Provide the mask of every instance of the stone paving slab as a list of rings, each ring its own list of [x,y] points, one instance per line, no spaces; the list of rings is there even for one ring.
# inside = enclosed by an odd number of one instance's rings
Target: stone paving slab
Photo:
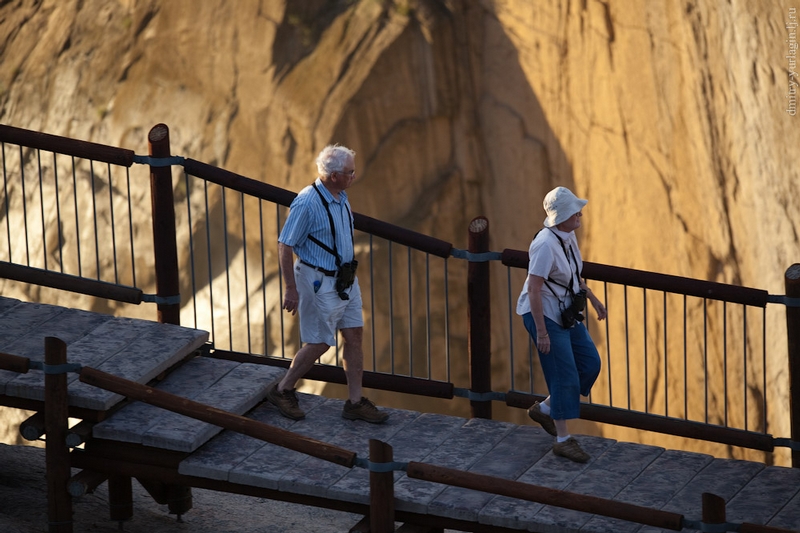
[[[514,428],[512,424],[492,420],[472,419],[451,433],[439,446],[426,456],[418,459],[422,462],[467,471],[477,460],[488,452]],[[429,504],[447,487],[444,485],[403,476],[395,484],[395,494],[398,499],[396,509],[405,511],[427,513]]]
[[[204,345],[208,339],[208,332],[169,324],[119,317],[50,305],[24,302],[0,297],[0,352],[26,357],[39,361],[44,360],[44,338],[48,336],[58,337],[67,344],[67,361],[96,368],[139,383],[147,383]],[[44,377],[40,370],[31,370],[26,374],[19,374],[8,371],[0,371],[0,394],[27,399],[44,400]],[[124,398],[118,395],[79,382],[76,373],[68,374],[70,405],[97,410],[107,410]]]
[[[645,469],[664,452],[663,448],[630,443],[617,442],[606,449],[604,453],[589,463],[587,468],[562,489],[571,492],[609,499],[613,499]],[[583,531],[583,526],[594,516],[588,513],[552,506],[546,506],[536,514],[536,522],[545,526],[548,531]]]
[[[589,469],[594,462],[616,443],[614,440],[589,436],[577,436],[581,446],[592,458],[589,463],[581,464],[556,456],[552,453],[553,437],[545,433],[531,442],[531,454],[541,458],[519,477],[516,481],[563,491],[573,481]],[[525,530],[530,524],[538,524],[537,515],[541,510],[549,507],[539,503],[519,500],[503,496],[495,496],[479,513],[478,522],[486,524]],[[542,528],[543,531],[555,531],[559,529],[550,524]]]
[[[230,472],[268,443],[233,431],[226,430],[208,442],[179,464],[179,473],[189,475],[219,480],[229,480]],[[247,417],[265,424],[282,429],[288,429],[296,422],[280,415],[271,404],[264,402],[248,413]],[[304,409],[308,410],[323,402],[323,398],[316,396],[304,397],[309,395],[297,394],[300,398]]]
[[[206,389],[190,398],[204,405],[209,405],[227,412],[242,415],[251,409],[265,398],[268,386],[274,378],[276,369],[263,365],[243,363],[234,368]],[[192,452],[222,430],[221,427],[168,411],[161,416],[158,424],[148,429],[142,436],[142,445],[177,451]]]
[[[409,421],[402,430],[395,433],[387,442],[393,448],[393,460],[400,463],[412,461],[418,461],[430,453],[454,431],[464,425],[468,421],[462,418],[431,413],[417,414],[417,417]],[[369,470],[361,468],[354,468],[329,488],[327,493],[330,498],[359,503],[369,503]],[[394,478],[395,482],[405,475],[403,471],[394,471]],[[392,418],[396,417],[393,409]],[[390,417],[389,423],[394,423]]]
[[[731,459],[711,459],[701,471],[677,491],[677,493],[660,509],[681,514],[690,520],[699,520],[702,516],[702,493],[709,492],[723,498],[728,502],[765,467],[763,464]],[[647,526],[640,526],[639,533],[665,533],[669,530]],[[685,529],[686,533],[700,530]]]
[[[655,509],[662,509],[673,497],[677,493],[713,460],[712,456],[696,453],[670,450],[666,450],[660,455],[633,480],[622,489],[614,499],[618,501]],[[621,533],[634,532],[641,528],[641,524],[611,518],[595,516],[587,522],[581,531],[613,531]]]
[[[800,469],[770,466],[763,469],[729,501],[726,509],[728,522],[745,522],[774,525],[770,522],[775,518],[777,522],[783,522],[795,517],[800,517],[800,500],[797,496],[800,491]],[[796,520],[790,527],[800,529],[800,520]]]

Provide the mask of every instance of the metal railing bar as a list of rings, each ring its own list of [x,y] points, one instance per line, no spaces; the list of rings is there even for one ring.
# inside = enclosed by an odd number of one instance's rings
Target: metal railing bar
[[[227,210],[226,187],[222,187],[221,193],[222,197],[221,206],[222,204],[222,213],[223,233],[226,237],[223,240],[224,255],[225,259],[226,291],[227,308],[228,310],[227,317],[229,340],[229,348],[233,349],[232,313],[231,296],[230,267],[230,261],[228,241],[227,236],[228,234],[228,217]]]
[[[269,347],[268,314],[266,299],[266,265],[265,261],[266,251],[264,245],[264,234],[263,201],[258,199],[259,228],[260,242],[260,252],[261,282],[262,306],[263,319],[264,355],[270,354]]]
[[[451,381],[451,364],[450,338],[449,315],[449,288],[448,265],[448,259],[445,259],[443,267],[444,275],[445,303],[445,337],[446,371],[446,378],[448,382]]]
[[[508,336],[509,340],[510,376],[510,386],[511,390],[516,389],[515,376],[515,369],[516,371],[514,352],[514,340],[513,329],[514,320],[512,308],[513,306],[513,298],[511,274],[511,268],[507,267],[506,269],[507,299],[509,303],[508,307],[508,326],[509,332]]]
[[[723,358],[723,413],[724,425],[728,426],[728,368],[727,345],[727,302],[723,302],[722,312],[723,316],[723,334],[722,338],[723,346],[723,350],[722,354]]]
[[[393,249],[392,242],[388,241],[388,279],[389,301],[389,327],[390,349],[390,371],[393,375],[395,372],[394,327],[394,304],[393,275]]]
[[[708,372],[709,368],[708,363],[708,316],[707,301],[704,297],[703,302],[703,355],[704,389],[705,423],[709,423],[708,410]]]
[[[374,317],[375,311],[375,300],[374,267],[374,248],[373,235],[369,233],[369,270],[371,283],[370,284],[370,312],[372,313],[373,317],[371,321],[371,335],[372,357],[372,366],[373,370],[377,370],[376,337],[376,329]]]
[[[721,300],[758,307],[765,307],[768,299],[768,292],[763,290],[689,278],[606,265],[584,261],[582,275],[587,279],[610,282],[616,284],[658,290],[715,300]],[[526,269],[528,260],[527,252],[513,249],[504,249],[501,254],[501,261],[503,265]]]
[[[431,313],[431,299],[430,294],[431,290],[430,277],[430,254],[425,253],[425,264],[426,286],[426,348],[427,370],[427,375],[429,379],[433,379],[432,360],[433,356],[432,351],[432,339],[431,324],[432,320]]]
[[[414,376],[413,365],[413,347],[414,343],[413,330],[413,323],[414,319],[413,314],[413,293],[412,266],[411,247],[406,247],[407,252],[406,256],[407,268],[407,290],[408,304],[407,308],[408,314],[408,353],[409,365],[408,376]]]
[[[97,161],[130,167],[133,163],[134,157],[134,151],[91,142],[77,140],[49,134],[27,130],[6,125],[0,124],[0,141],[62,154],[85,159],[93,159]]]
[[[764,415],[763,418],[763,432],[767,433],[769,415],[768,411],[767,392],[767,364],[766,331],[766,307],[763,311],[762,330],[762,376],[763,380],[762,387],[763,394],[762,395],[762,406]]]
[[[195,176],[261,199],[289,207],[296,193],[277,187],[216,167],[186,157],[183,164],[186,171]],[[444,241],[357,213],[353,212],[355,229],[369,233],[382,238],[445,258],[449,257],[452,249],[452,244]]]
[[[668,363],[669,359],[668,352],[668,323],[667,300],[667,293],[662,290],[663,298],[664,333],[664,342],[663,346],[664,354],[664,381],[663,379],[664,386],[664,408],[665,416],[669,416],[669,396]]]
[[[629,342],[630,336],[628,310],[628,286],[623,284],[624,306],[625,312],[624,310],[625,352],[626,370],[627,392],[627,407],[630,411],[631,405],[631,380],[630,357],[630,351]]]
[[[648,329],[647,314],[647,290],[646,287],[643,291],[643,359],[644,381],[644,411],[649,413],[649,367],[647,333]]]
[[[212,253],[210,229],[208,186],[208,181],[204,181],[204,198],[205,214],[204,218],[205,222],[206,238],[206,248],[208,275],[208,283],[210,310],[210,328],[212,338],[215,338],[215,320],[213,291],[213,272]]]

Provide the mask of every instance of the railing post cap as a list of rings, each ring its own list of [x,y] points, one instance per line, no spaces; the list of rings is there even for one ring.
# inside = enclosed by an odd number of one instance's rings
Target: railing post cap
[[[796,263],[788,268],[785,275],[787,279],[795,280],[800,279],[800,264]]]
[[[148,137],[149,142],[154,143],[162,141],[169,136],[169,130],[166,124],[161,123],[154,126],[149,132]]]

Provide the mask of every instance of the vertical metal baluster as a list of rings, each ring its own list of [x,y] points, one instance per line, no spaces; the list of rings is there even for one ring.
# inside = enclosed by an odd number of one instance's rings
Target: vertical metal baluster
[[[81,239],[80,228],[80,213],[78,205],[77,179],[76,172],[75,158],[73,155],[71,158],[72,167],[73,189],[73,195],[75,214],[75,222],[76,242],[77,252],[78,272],[78,276],[82,277]]]
[[[390,357],[390,369],[391,374],[395,374],[394,339],[394,327],[393,304],[393,264],[392,241],[388,241],[388,279],[389,301],[389,313]]]
[[[511,267],[507,267],[507,287],[509,331],[510,374],[510,378],[511,390],[515,390],[515,369],[514,346],[513,323],[512,307],[513,303],[512,283],[511,276]]]
[[[445,257],[444,264],[444,274],[445,296],[445,337],[446,343],[445,347],[446,361],[446,379],[449,383],[451,380],[451,357],[450,346],[449,323],[449,288],[448,265],[448,259]]]
[[[684,418],[689,421],[688,400],[688,385],[687,380],[688,370],[687,363],[688,365],[687,349],[688,345],[687,338],[687,296],[683,294],[683,345],[684,371],[683,375],[684,387]]]
[[[245,289],[245,308],[247,331],[247,341],[248,353],[252,353],[251,334],[250,328],[251,324],[249,306],[249,293],[248,272],[247,251],[246,222],[244,193],[240,192],[241,204],[242,234],[243,265]]]
[[[5,151],[5,142],[0,143],[0,150],[2,151],[3,179],[4,199],[6,215],[5,219],[6,221],[6,228],[8,247],[8,261],[12,263],[12,252],[11,231],[10,212],[7,179],[6,155]]]
[[[370,310],[372,318],[371,321],[371,333],[372,355],[372,363],[373,371],[378,372],[376,349],[376,333],[375,318],[376,314],[375,309],[375,288],[374,265],[374,250],[373,235],[369,233],[369,257],[370,291]]]
[[[704,383],[704,387],[705,423],[708,423],[709,418],[708,415],[708,341],[707,299],[703,298],[703,327],[704,341],[703,345]]]
[[[407,251],[407,257],[408,301],[408,339],[409,345],[408,349],[409,365],[408,375],[414,377],[413,366],[413,307],[412,296],[413,292],[412,275],[411,269],[412,265],[411,260],[411,247],[406,247]]]
[[[192,214],[190,196],[190,185],[189,174],[184,170],[184,177],[186,193],[187,223],[188,227],[189,249],[190,275],[192,290],[192,300],[194,324],[193,328],[198,328],[197,299],[196,271],[195,258],[195,253],[193,237]]]
[[[137,285],[136,276],[135,255],[134,251],[135,249],[132,213],[132,206],[130,182],[130,169],[126,167],[126,178],[127,198],[128,214],[131,261],[131,275],[132,281],[131,286],[136,287]],[[187,183],[187,192],[188,190],[188,181]],[[192,271],[192,276],[195,274]],[[187,198],[187,204],[188,202],[188,196]]]
[[[727,302],[722,301],[723,325],[723,400],[724,426],[728,428],[728,371],[727,348]]]
[[[43,179],[43,172],[41,162],[41,151],[36,148],[39,184],[40,206],[40,216],[42,232],[43,262],[43,266],[44,270],[48,270],[47,251],[47,243],[46,226],[44,202]]]
[[[96,279],[100,281],[101,277],[99,254],[98,220],[96,200],[95,179],[93,165],[93,161],[89,159],[90,169],[90,175],[91,191],[92,203],[93,223],[94,231],[95,251],[96,273]]]
[[[30,266],[30,257],[28,236],[29,234],[28,228],[27,205],[27,198],[25,184],[24,158],[23,149],[24,147],[20,146],[20,169],[21,183],[23,216],[23,224],[25,236],[26,266]]]
[[[643,352],[644,358],[644,409],[645,413],[649,413],[649,369],[648,352],[647,331],[648,327],[647,318],[647,289],[643,289],[643,338],[644,348]]]
[[[628,304],[627,291],[627,285],[623,285],[624,297],[624,303],[625,343],[626,369],[627,393],[627,409],[631,410],[631,378],[630,359],[629,336]]]
[[[206,251],[207,257],[208,279],[210,314],[210,325],[212,340],[215,339],[215,314],[213,294],[213,282],[212,259],[212,250],[210,234],[210,226],[211,224],[208,197],[208,181],[204,180],[204,191],[205,215],[206,236],[207,244]]]
[[[430,292],[431,288],[430,283],[430,255],[426,251],[425,256],[426,289],[426,347],[427,375],[428,379],[433,379],[432,366],[432,349],[431,345],[432,341],[431,336],[431,298]]]
[[[609,319],[606,317],[605,324],[606,336],[607,370],[607,374],[609,395],[608,406],[613,406],[612,382],[611,359],[610,332]],[[609,304],[608,297],[608,283],[603,281],[604,293],[604,300],[607,308]]]
[[[279,291],[279,310],[281,338],[281,357],[286,359],[285,347],[286,343],[285,328],[285,324],[283,310],[283,281],[282,268],[279,256],[278,261]],[[280,205],[276,203],[276,227],[279,236],[282,227],[281,224]]]
[[[63,245],[61,219],[60,204],[60,200],[59,196],[60,190],[58,182],[57,155],[54,151],[53,154],[53,168],[55,192],[56,214],[56,219],[58,227],[57,233],[58,243],[58,260],[61,274],[64,272],[63,259]]]
[[[664,384],[665,406],[665,410],[664,412],[665,416],[669,416],[669,408],[668,404],[669,392],[668,367],[668,315],[667,296],[667,292],[663,290],[663,305],[664,327]]]
[[[744,410],[744,430],[748,432],[749,424],[748,401],[748,389],[747,385],[748,375],[748,366],[747,357],[748,353],[747,349],[748,337],[747,312],[747,305],[742,305],[743,313],[743,329],[744,333],[743,344],[743,388]]]
[[[115,283],[119,284],[118,268],[117,261],[116,239],[115,222],[113,202],[114,202],[113,193],[112,172],[111,165],[108,164],[109,195],[110,217],[111,228],[113,261],[114,269]]]
[[[762,375],[763,381],[762,385],[763,395],[763,411],[764,415],[763,422],[763,433],[767,434],[768,422],[767,381],[767,364],[766,331],[767,309],[765,305],[763,309],[762,320]]]
[[[266,273],[265,258],[264,233],[263,200],[258,198],[259,229],[260,241],[261,285],[262,300],[263,332],[264,339],[263,346],[263,355],[269,355],[269,347],[268,314],[266,300]]]
[[[229,349],[233,351],[233,331],[232,333],[231,300],[230,263],[228,240],[227,213],[226,188],[224,185],[221,189],[222,193],[222,200],[221,198],[222,208],[223,236],[225,265],[226,283],[227,288],[226,293],[227,300],[229,339]]]

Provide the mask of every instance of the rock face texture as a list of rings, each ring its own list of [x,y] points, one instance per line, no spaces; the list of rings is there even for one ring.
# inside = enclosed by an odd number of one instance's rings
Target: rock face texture
[[[227,1],[153,0],[13,0],[0,4],[0,122],[7,124],[145,152],[147,131],[159,121],[169,125],[173,152],[297,192],[313,179],[316,152],[331,141],[356,149],[359,180],[351,191],[351,202],[359,212],[466,247],[467,227],[474,217],[484,215],[491,221],[492,250],[525,249],[544,218],[540,200],[555,185],[565,185],[589,200],[579,237],[584,258],[594,262],[755,287],[783,295],[783,272],[800,257],[800,176],[797,165],[800,119],[791,112],[796,103],[796,10],[785,2],[669,2],[481,0],[298,0]],[[778,361],[786,360],[785,325],[778,319],[767,352]],[[789,384],[778,363],[767,378],[770,394],[786,399]],[[770,433],[788,437],[788,418],[772,410]],[[498,325],[493,334],[493,352],[508,351],[508,334]],[[507,293],[504,269],[496,268],[492,294]],[[664,402],[664,391],[652,388],[646,401]],[[507,314],[505,298],[493,312]],[[20,289],[0,284],[5,295]]]

